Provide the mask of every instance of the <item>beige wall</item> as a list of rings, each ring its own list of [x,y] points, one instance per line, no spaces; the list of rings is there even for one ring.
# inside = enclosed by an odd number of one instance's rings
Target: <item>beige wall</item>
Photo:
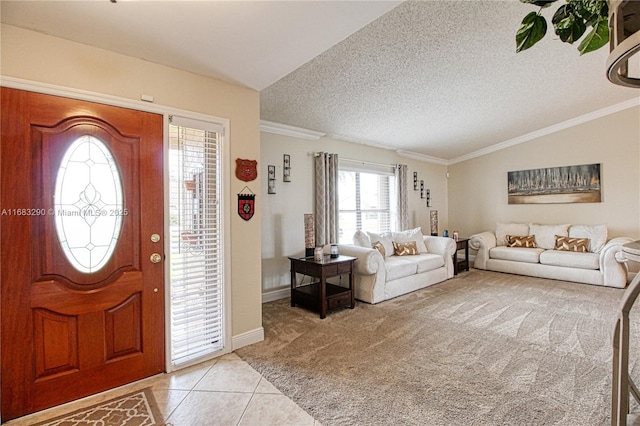
[[[640,238],[640,108],[634,107],[610,115],[474,159],[449,166],[449,223],[460,230],[463,236],[495,228],[495,221],[535,222],[545,224],[607,224],[610,236],[628,236],[635,239]],[[516,205],[507,205],[507,171],[585,164],[601,163],[602,203]]]
[[[262,269],[263,291],[270,292],[290,285],[289,265],[288,256],[304,256],[304,213],[314,213],[313,174],[313,153],[323,151],[338,154],[339,158],[351,159],[382,164],[404,164],[408,165],[409,191],[409,217],[410,227],[421,226],[425,234],[429,234],[429,210],[433,209],[438,210],[440,219],[440,234],[447,226],[447,195],[446,166],[438,165],[401,157],[393,151],[327,138],[313,141],[263,132],[261,132],[261,149],[260,174],[263,180],[262,187],[263,208],[262,227]],[[413,191],[413,171],[418,171],[418,178],[425,181],[425,187],[431,189],[432,208],[426,208],[426,200],[420,198],[420,191]],[[266,178],[268,165],[276,165],[276,194],[267,194]],[[283,154],[290,154],[292,163],[291,182],[282,182],[282,168]]]
[[[140,100],[141,93],[154,96],[156,104],[202,113],[230,120],[230,157],[228,166],[234,171],[236,158],[260,159],[259,120],[259,92],[239,86],[99,49],[7,25],[1,25],[1,75],[136,100]],[[237,215],[236,196],[246,184],[232,176],[230,185],[231,205],[227,209],[231,219],[231,228],[227,235],[231,240],[232,317],[233,337],[262,328],[261,310],[260,231],[261,204],[260,181],[249,182],[248,186],[257,194],[256,213],[252,220],[244,221]]]

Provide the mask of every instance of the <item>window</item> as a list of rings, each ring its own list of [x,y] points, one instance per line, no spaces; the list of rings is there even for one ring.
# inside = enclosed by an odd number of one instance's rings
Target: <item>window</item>
[[[382,166],[340,159],[338,192],[339,196],[339,242],[343,244],[351,244],[354,233],[358,230],[380,233],[394,230],[396,221],[397,207],[395,184],[395,177],[393,171],[393,166]]]
[[[172,117],[169,129],[169,169],[170,257],[169,261],[170,303],[171,367],[186,365],[210,356],[224,348],[225,337],[224,310],[224,291],[223,244],[221,164],[221,143],[222,127],[208,123]]]
[[[57,174],[54,198],[56,232],[63,251],[70,263],[79,271],[85,273],[93,273],[99,270],[110,260],[119,237],[122,226],[122,217],[127,214],[124,204],[121,180],[117,165],[108,147],[99,139],[91,135],[84,135],[73,142],[64,155]]]

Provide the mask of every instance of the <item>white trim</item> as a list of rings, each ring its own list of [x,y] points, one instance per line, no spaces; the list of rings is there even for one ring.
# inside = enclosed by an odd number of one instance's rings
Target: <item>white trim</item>
[[[193,119],[220,124],[228,130],[229,126],[229,119],[221,118],[192,111],[185,110],[163,105],[157,104],[93,92],[80,89],[54,85],[35,81],[0,75],[0,86],[51,95],[104,104],[112,106],[134,109],[141,111],[170,115],[177,115]]]
[[[77,89],[0,75],[0,86],[27,91],[126,108],[163,115],[164,170],[168,171],[169,127],[169,116],[173,115],[221,126],[223,131],[222,144],[222,156],[223,196],[221,210],[223,217],[223,229],[230,229],[230,215],[226,210],[231,204],[231,193],[230,186],[231,176],[230,129],[230,120],[196,112],[124,98]],[[225,303],[225,336],[224,349],[216,353],[212,357],[231,351],[234,346],[232,334],[231,271],[231,244],[230,239],[225,233],[223,237],[224,245],[224,267],[225,275],[224,279]],[[170,312],[169,307],[170,293],[168,265],[165,261],[165,356],[167,371],[171,371],[170,342]],[[167,192],[169,175],[165,173],[164,189],[165,193],[165,217],[169,218],[169,209]],[[169,235],[168,221],[165,221],[165,236]],[[165,238],[165,253],[169,253],[168,245],[168,238]],[[261,340],[265,339],[263,331]]]
[[[243,347],[246,346],[263,341],[264,339],[264,329],[265,328],[261,327],[250,331],[233,336],[232,341],[232,350],[234,351]]]
[[[262,303],[266,303],[275,301],[283,299],[289,298],[292,290],[288,287],[282,289],[265,292],[262,293]]]
[[[634,98],[629,100],[562,122],[497,144],[448,160],[404,150],[397,150],[396,154],[400,156],[425,162],[438,164],[448,166],[461,162],[486,155],[523,143],[545,136],[607,116],[633,107],[640,106],[640,98]]]
[[[452,159],[448,161],[448,165],[454,164],[482,156],[548,135],[554,133],[576,126],[640,105],[640,98],[634,98],[627,101],[610,106],[545,128],[514,138]]]
[[[441,165],[448,165],[449,161],[445,159],[440,158],[417,153],[411,151],[403,150],[396,150],[396,154],[402,157],[409,158],[425,162],[438,164]]]
[[[260,131],[270,133],[310,140],[319,140],[320,138],[325,136],[325,133],[279,123],[264,120],[260,120]]]

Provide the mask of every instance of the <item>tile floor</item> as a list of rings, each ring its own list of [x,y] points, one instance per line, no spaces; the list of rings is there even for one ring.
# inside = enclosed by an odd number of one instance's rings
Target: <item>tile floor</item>
[[[162,414],[167,423],[176,426],[271,426],[322,426],[318,422],[282,393],[234,353],[172,373],[152,377],[125,386],[24,417],[5,423],[7,426],[30,425],[143,388],[151,387]]]

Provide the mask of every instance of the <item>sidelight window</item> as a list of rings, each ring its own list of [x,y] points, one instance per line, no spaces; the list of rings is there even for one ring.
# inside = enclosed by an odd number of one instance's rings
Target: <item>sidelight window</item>
[[[207,357],[224,348],[224,291],[223,243],[221,163],[222,153],[221,143],[222,127],[203,122],[172,117],[169,129],[170,207],[170,268],[171,363],[175,368]]]

